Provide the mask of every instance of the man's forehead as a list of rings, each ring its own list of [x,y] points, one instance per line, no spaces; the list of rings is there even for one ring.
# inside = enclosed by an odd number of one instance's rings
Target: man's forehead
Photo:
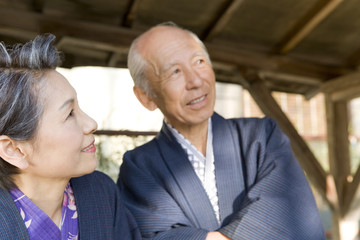
[[[158,26],[146,32],[140,37],[138,45],[139,45],[139,49],[142,48],[146,48],[156,45],[154,46],[159,45],[163,42],[169,41],[181,38],[187,39],[185,38],[191,37],[189,33],[179,28],[167,26]]]

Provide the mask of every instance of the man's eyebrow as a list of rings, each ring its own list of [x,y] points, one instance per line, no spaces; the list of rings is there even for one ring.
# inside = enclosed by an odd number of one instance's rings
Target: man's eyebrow
[[[59,109],[60,110],[64,109],[66,106],[71,105],[76,101],[72,98],[66,101],[65,102]]]
[[[163,72],[165,72],[172,68],[175,64],[176,66],[176,63],[169,63],[165,65],[164,65],[162,69],[160,70]]]
[[[205,52],[203,51],[196,51],[193,55],[193,57],[201,56],[205,56]]]

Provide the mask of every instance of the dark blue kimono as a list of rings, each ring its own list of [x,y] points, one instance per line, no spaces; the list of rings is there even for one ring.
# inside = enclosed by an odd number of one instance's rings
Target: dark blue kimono
[[[79,239],[88,240],[110,240],[115,239],[122,240],[141,239],[140,233],[133,217],[123,204],[120,198],[119,192],[113,180],[101,172],[96,172],[80,177],[71,179],[71,184],[74,192],[78,214],[79,234]],[[29,239],[28,233],[23,220],[15,204],[8,191],[0,189],[0,239]]]
[[[212,118],[213,141],[216,181],[218,193],[221,223],[218,223],[210,201],[186,154],[165,125],[157,137],[151,141],[125,154],[123,163],[120,169],[118,184],[121,189],[124,202],[135,217],[144,238],[165,239],[205,239],[208,231],[220,231],[232,239],[247,239],[251,240],[260,239],[274,239],[278,240],[295,239],[321,240],[325,238],[322,224],[312,192],[301,168],[298,164],[292,152],[288,139],[280,130],[274,121],[268,118],[260,119],[253,119],[247,118],[226,120],[215,113]]]

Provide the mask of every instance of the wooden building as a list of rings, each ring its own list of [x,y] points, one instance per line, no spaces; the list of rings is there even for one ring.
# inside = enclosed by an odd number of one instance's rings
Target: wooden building
[[[24,42],[32,38],[39,33],[50,32],[57,36],[57,47],[65,53],[64,67],[84,66],[91,65],[96,66],[125,67],[128,48],[132,40],[146,29],[160,22],[172,21],[198,34],[208,48],[217,76],[217,81],[241,84],[251,95],[265,114],[277,120],[281,128],[290,138],[297,158],[312,184],[331,208],[333,215],[333,239],[349,239],[349,232],[358,230],[357,202],[359,202],[358,190],[360,181],[360,169],[352,173],[350,169],[349,142],[348,129],[349,119],[348,104],[350,100],[360,95],[360,0],[188,0],[0,0],[0,40],[7,43]],[[307,100],[319,93],[325,94],[327,137],[329,152],[329,171],[325,171],[292,124],[272,96],[273,91],[302,94]],[[351,231],[347,230],[349,223]]]

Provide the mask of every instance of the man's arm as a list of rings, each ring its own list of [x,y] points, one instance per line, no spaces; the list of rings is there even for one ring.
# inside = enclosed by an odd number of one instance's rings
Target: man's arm
[[[264,138],[265,143],[263,147],[259,147],[257,154],[256,179],[251,185],[238,212],[234,214],[231,222],[218,231],[232,239],[303,239],[318,240],[325,239],[322,223],[310,188],[302,169],[298,164],[291,150],[288,138],[282,133],[274,121],[267,119],[265,127]],[[254,163],[247,163],[248,167]]]

